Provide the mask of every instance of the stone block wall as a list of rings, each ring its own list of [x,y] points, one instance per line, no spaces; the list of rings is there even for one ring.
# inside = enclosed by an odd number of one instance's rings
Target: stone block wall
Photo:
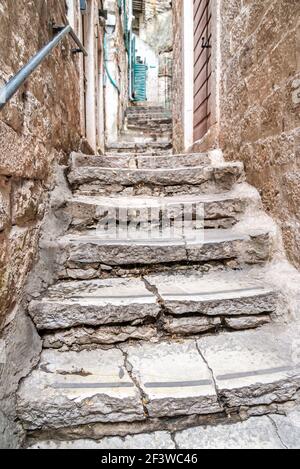
[[[0,114],[0,448],[18,447],[22,440],[22,430],[15,420],[14,398],[19,382],[37,362],[41,346],[39,337],[23,306],[24,285],[37,253],[40,225],[47,206],[48,199],[52,184],[53,168],[57,162],[64,163],[72,150],[78,150],[80,143],[80,101],[78,63],[78,57],[71,53],[74,44],[69,37],[59,45],[25,84]],[[53,37],[52,23],[61,24],[66,22],[65,1],[41,0],[35,2],[3,0],[0,3],[0,87],[11,77],[40,49]]]
[[[240,160],[244,162],[248,181],[260,190],[266,210],[276,219],[282,229],[286,250],[291,261],[299,268],[300,264],[300,4],[299,0],[231,0],[221,2],[222,36],[221,40],[222,54],[222,72],[220,138],[219,144],[227,160]]]
[[[222,149],[226,160],[239,160],[244,162],[248,182],[253,185],[260,191],[265,208],[281,227],[287,254],[294,265],[300,268],[300,22],[300,0],[218,0],[213,2],[214,8],[220,7],[218,18],[221,23],[217,29],[221,31],[220,44],[220,120],[193,150],[200,151],[218,147]],[[173,2],[174,18],[174,88],[173,107],[174,129],[173,143],[175,152],[184,151],[183,132],[183,60],[182,1],[176,0]],[[213,47],[217,39],[213,37]]]
[[[0,323],[9,311],[11,305],[17,302],[34,254],[37,241],[37,228],[42,217],[45,204],[45,197],[54,161],[64,161],[71,151],[78,148],[80,140],[79,85],[77,66],[77,58],[70,52],[74,45],[70,38],[66,38],[53,52],[25,84],[1,113],[0,118],[0,264]],[[65,22],[64,2],[42,1],[32,3],[29,9],[26,0],[19,0],[17,9],[12,0],[2,0],[0,8],[0,39],[1,45],[0,66],[1,86],[12,76],[44,45],[52,38],[52,21],[61,24]]]

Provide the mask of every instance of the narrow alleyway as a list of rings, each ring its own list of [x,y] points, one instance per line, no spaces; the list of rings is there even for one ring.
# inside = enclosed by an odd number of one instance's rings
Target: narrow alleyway
[[[235,1],[207,0],[66,0],[62,2],[39,0],[33,2],[0,0],[0,282],[0,448],[101,449],[300,449],[300,157],[300,0]]]
[[[219,150],[202,154],[172,155],[170,117],[162,108],[133,107],[128,109],[125,127],[119,142],[108,148],[105,156],[72,155],[68,175],[73,194],[58,215],[68,221],[68,233],[56,242],[55,257],[57,282],[41,297],[31,302],[29,312],[43,339],[44,348],[39,364],[23,382],[18,393],[18,415],[28,432],[28,443],[41,447],[106,447],[120,445],[119,440],[90,441],[112,436],[126,436],[123,446],[138,445],[166,447],[218,446],[235,444],[284,447],[286,425],[297,425],[297,412],[288,417],[263,417],[288,410],[297,398],[300,384],[297,350],[299,324],[283,325],[288,318],[288,301],[275,273],[285,270],[285,284],[291,288],[297,281],[287,263],[270,264],[276,248],[276,225],[264,214],[258,193],[244,182],[243,164],[237,162],[225,163]],[[191,214],[188,227],[175,224],[181,219],[182,206]],[[202,226],[193,225],[198,213],[202,213]],[[207,429],[183,430],[202,424],[212,426]],[[158,237],[148,231],[159,226]],[[241,419],[254,416],[249,421],[238,423]],[[133,235],[128,229],[134,223]]]

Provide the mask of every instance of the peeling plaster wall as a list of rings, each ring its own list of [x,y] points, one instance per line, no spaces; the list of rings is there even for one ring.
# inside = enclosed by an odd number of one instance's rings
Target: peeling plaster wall
[[[229,160],[240,160],[244,162],[248,181],[259,189],[266,209],[281,226],[288,257],[300,269],[300,81],[300,0],[231,0],[221,2],[222,35],[221,39],[222,53],[222,65],[220,139],[219,145],[223,149],[225,158]]]
[[[41,345],[40,340],[31,321],[26,314],[26,304],[24,304],[24,286],[37,254],[41,221],[48,204],[49,193],[52,186],[53,169],[55,162],[66,162],[70,151],[79,149],[80,143],[80,98],[78,66],[79,57],[73,55],[71,50],[74,46],[70,38],[66,38],[53,52],[25,84],[0,114],[0,353],[0,447],[16,447],[22,442],[22,431],[15,420],[14,397],[20,379],[26,375],[38,360]],[[0,86],[12,76],[43,46],[52,38],[52,21],[58,24],[66,23],[65,1],[43,0],[32,2],[24,1],[2,0],[0,6]]]

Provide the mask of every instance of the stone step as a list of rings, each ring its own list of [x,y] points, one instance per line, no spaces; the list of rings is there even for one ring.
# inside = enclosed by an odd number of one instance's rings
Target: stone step
[[[43,351],[39,365],[22,382],[17,395],[17,415],[25,429],[33,431],[52,429],[52,433],[63,428],[80,426],[80,438],[94,430],[92,424],[110,424],[106,431],[118,435],[118,423],[126,423],[127,435],[139,421],[145,428],[162,427],[167,424],[167,418],[187,418],[193,415],[201,415],[208,425],[216,415],[228,415],[239,412],[261,415],[264,409],[289,402],[296,398],[300,384],[299,343],[300,326],[295,323],[289,327],[269,326],[253,331],[245,331],[176,342],[144,343],[120,346],[116,348],[61,352],[52,350]]]
[[[147,433],[138,433],[121,437],[114,436],[90,439],[80,439],[67,440],[67,434],[63,440],[55,440],[43,439],[29,443],[30,449],[50,449],[59,450],[63,449],[76,450],[88,449],[93,450],[131,450],[142,449],[165,450],[169,449],[194,450],[204,449],[225,450],[232,449],[236,450],[271,449],[300,449],[300,410],[299,405],[294,405],[283,414],[272,413],[268,415],[254,417],[244,420],[229,416],[213,425],[191,426],[182,430],[176,426],[166,431],[154,431]]]
[[[139,143],[139,144],[132,142],[123,142],[111,143],[106,147],[107,153],[114,153],[114,154],[118,153],[145,154],[155,152],[159,154],[170,154],[172,151],[172,146],[171,141],[167,143],[158,143],[154,142],[150,143]]]
[[[136,129],[153,130],[164,131],[162,130],[168,131],[172,131],[172,119],[164,116],[149,117],[143,116],[137,116],[133,115],[126,118],[125,123],[125,128],[127,129],[131,128]]]
[[[164,114],[171,115],[171,112],[166,109],[162,106],[134,106],[132,107],[128,107],[126,110],[126,115],[139,114],[137,115],[144,114],[151,114],[149,115],[156,114]]]
[[[104,280],[96,280],[76,282],[60,282],[49,288],[46,297],[31,302],[29,309],[30,314],[39,330],[64,329],[79,326],[101,326],[127,324],[132,325],[136,322],[142,323],[150,318],[156,318],[160,311],[156,296],[148,290],[141,279],[130,279],[111,278]]]
[[[125,128],[136,127],[146,129],[151,128],[157,130],[165,127],[172,131],[172,127],[173,128],[172,124],[172,120],[169,115],[164,114],[160,114],[148,115],[145,114],[141,115],[133,114],[126,117],[125,122]]]
[[[226,193],[211,195],[161,197],[101,197],[75,196],[68,200],[64,209],[70,220],[69,229],[74,230],[90,229],[104,226],[104,220],[119,224],[138,223],[142,225],[156,224],[168,222],[174,224],[174,219],[181,217],[183,212],[185,216],[204,216],[204,228],[230,228],[239,221],[246,208],[255,203],[258,207],[260,202],[256,191],[245,183],[236,186],[234,190]]]
[[[153,131],[147,132],[134,130],[128,129],[130,130],[125,130],[121,132],[120,137],[123,142],[138,144],[147,144],[151,145],[153,143],[158,144],[156,143],[163,144],[168,144],[172,137],[172,133],[167,131],[168,132],[151,132]]]
[[[191,167],[205,165],[209,165],[211,162],[211,158],[209,153],[190,154],[166,155],[136,155],[128,154],[118,155],[120,154],[110,156],[106,155],[93,156],[85,155],[78,153],[72,153],[71,158],[70,165],[72,169],[84,167],[94,167],[144,169],[157,169],[162,168],[171,169],[181,167]]]
[[[216,165],[181,168],[142,169],[108,168],[88,167],[72,168],[68,176],[68,179],[74,191],[88,195],[114,195],[122,193],[128,195],[162,195],[185,194],[218,193],[231,190],[235,184],[244,180],[244,171],[243,164],[239,163],[221,163]]]
[[[192,335],[224,329],[236,330],[253,328],[268,323],[281,306],[279,302],[279,293],[275,291],[263,269],[251,269],[250,271],[209,273],[203,275],[191,270],[184,274],[180,273],[167,275],[163,274],[145,277],[144,281],[132,278],[123,279],[113,278],[102,280],[59,282],[50,288],[45,296],[30,303],[29,310],[32,319],[39,330],[48,332],[44,337],[44,347],[55,348],[100,344],[104,345],[124,342],[130,339],[149,340],[162,334],[181,335]]]
[[[181,230],[173,233],[156,231],[151,233],[135,230],[129,238],[127,231],[113,230],[109,233],[95,230],[74,234],[67,235],[59,239],[57,243],[57,262],[58,274],[60,278],[72,278],[85,279],[98,277],[100,266],[104,264],[113,272],[118,268],[134,269],[135,272],[144,272],[146,268],[157,271],[163,265],[176,265],[203,264],[207,262],[215,262],[224,263],[230,261],[239,266],[246,264],[255,264],[264,263],[270,259],[274,234],[267,229],[251,229],[239,230],[239,224],[234,229],[220,230],[211,229],[207,230],[186,230],[183,235]]]
[[[172,119],[164,116],[158,117],[131,116],[126,118],[125,123],[125,128],[142,128],[146,130],[150,129],[161,130],[165,129],[171,131],[172,131]]]

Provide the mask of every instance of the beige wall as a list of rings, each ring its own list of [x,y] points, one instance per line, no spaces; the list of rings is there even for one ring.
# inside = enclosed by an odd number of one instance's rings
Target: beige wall
[[[221,96],[220,143],[226,159],[237,159],[245,163],[248,181],[260,190],[265,207],[281,226],[288,255],[295,265],[300,268],[300,86],[300,0],[232,0],[222,2],[221,16],[222,20],[222,79]]]
[[[287,252],[290,259],[299,269],[300,265],[300,60],[300,0],[220,0],[219,24],[213,31],[213,47],[217,47],[218,38],[220,46],[220,58],[215,61],[219,68],[220,82],[216,105],[219,104],[214,127],[193,150],[197,151],[221,147],[227,160],[240,160],[244,162],[248,181],[256,187],[261,193],[265,208],[281,226]],[[183,116],[181,112],[183,104],[182,82],[184,74],[182,58],[187,51],[182,50],[183,35],[181,17],[182,2],[177,1],[173,2],[175,13],[175,68],[174,87],[177,91],[174,97],[174,148],[176,152],[189,149],[184,145],[184,127]]]

